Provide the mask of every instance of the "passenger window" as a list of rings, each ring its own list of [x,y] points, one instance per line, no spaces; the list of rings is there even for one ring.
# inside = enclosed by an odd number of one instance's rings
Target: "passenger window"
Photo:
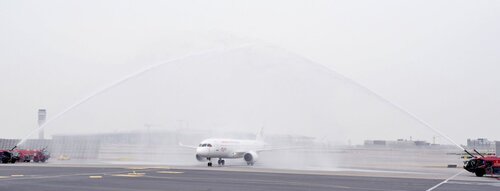
[[[211,144],[207,144],[207,147],[212,147],[212,145]]]
[[[208,144],[203,144],[202,147],[206,147],[207,145]]]

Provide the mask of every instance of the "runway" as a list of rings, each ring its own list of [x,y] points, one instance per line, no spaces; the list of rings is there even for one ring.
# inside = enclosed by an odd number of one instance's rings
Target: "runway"
[[[219,168],[148,166],[61,166],[37,164],[15,164],[13,165],[0,165],[0,190],[32,191],[34,190],[41,191],[132,191],[138,190],[145,191],[164,191],[168,190],[179,191],[232,191],[237,190],[244,191],[271,190],[275,191],[306,190],[330,191],[335,190],[356,191],[383,191],[387,190],[400,191],[418,191],[427,190],[444,181],[444,178],[426,177],[428,178],[412,177],[399,178],[395,175],[383,176],[379,174],[365,173],[354,173],[344,172],[323,174],[294,171],[252,170],[241,170],[237,168]],[[469,191],[474,190],[495,190],[500,188],[499,179],[488,177],[478,178],[462,172],[459,177],[453,179],[432,190],[438,191],[457,190]]]

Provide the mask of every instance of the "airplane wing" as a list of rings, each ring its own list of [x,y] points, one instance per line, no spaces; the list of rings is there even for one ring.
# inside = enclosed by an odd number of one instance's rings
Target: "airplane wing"
[[[290,150],[301,149],[305,147],[295,146],[291,146],[293,147],[266,147],[259,149],[256,150],[256,152],[269,151],[284,150]]]
[[[193,149],[196,149],[197,147],[198,146],[190,145],[184,145],[183,143],[179,142],[178,145],[182,147]]]
[[[235,152],[234,155],[236,157],[243,157],[244,154],[248,152],[244,151],[246,152],[240,152],[242,151],[238,152]]]

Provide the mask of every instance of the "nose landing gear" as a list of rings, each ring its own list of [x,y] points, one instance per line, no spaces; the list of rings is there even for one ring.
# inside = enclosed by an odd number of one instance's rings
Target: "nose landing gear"
[[[209,161],[207,165],[208,167],[212,167],[212,165],[211,158],[207,158],[208,162]]]

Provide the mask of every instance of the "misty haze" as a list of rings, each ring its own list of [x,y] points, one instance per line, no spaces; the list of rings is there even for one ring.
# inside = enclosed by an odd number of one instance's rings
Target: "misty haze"
[[[496,115],[499,111],[498,65],[500,48],[498,2],[414,1],[254,1],[250,2],[228,1],[84,1],[68,2],[0,1],[0,83],[2,131],[0,135],[1,159],[7,171],[4,188],[11,188],[24,177],[64,183],[76,190],[98,190],[87,180],[102,179],[104,188],[121,189],[115,184],[132,184],[131,190],[167,188],[177,190],[290,190],[295,176],[328,175],[323,178],[301,178],[300,186],[309,185],[311,190],[433,190],[478,189],[462,182],[479,181],[484,188],[497,188],[500,169],[500,130]],[[178,180],[193,182],[192,187],[165,187],[167,179],[176,185]],[[52,178],[82,166],[66,181]],[[357,182],[375,181],[377,186],[347,184],[346,176]],[[157,181],[148,185],[137,184],[123,177]],[[44,171],[40,167],[65,169],[60,174]],[[230,186],[251,183],[258,187]],[[212,180],[226,186],[211,185]],[[280,174],[284,177],[261,177]],[[292,189],[303,190],[307,187],[297,187]],[[255,179],[246,173],[255,173]]]

